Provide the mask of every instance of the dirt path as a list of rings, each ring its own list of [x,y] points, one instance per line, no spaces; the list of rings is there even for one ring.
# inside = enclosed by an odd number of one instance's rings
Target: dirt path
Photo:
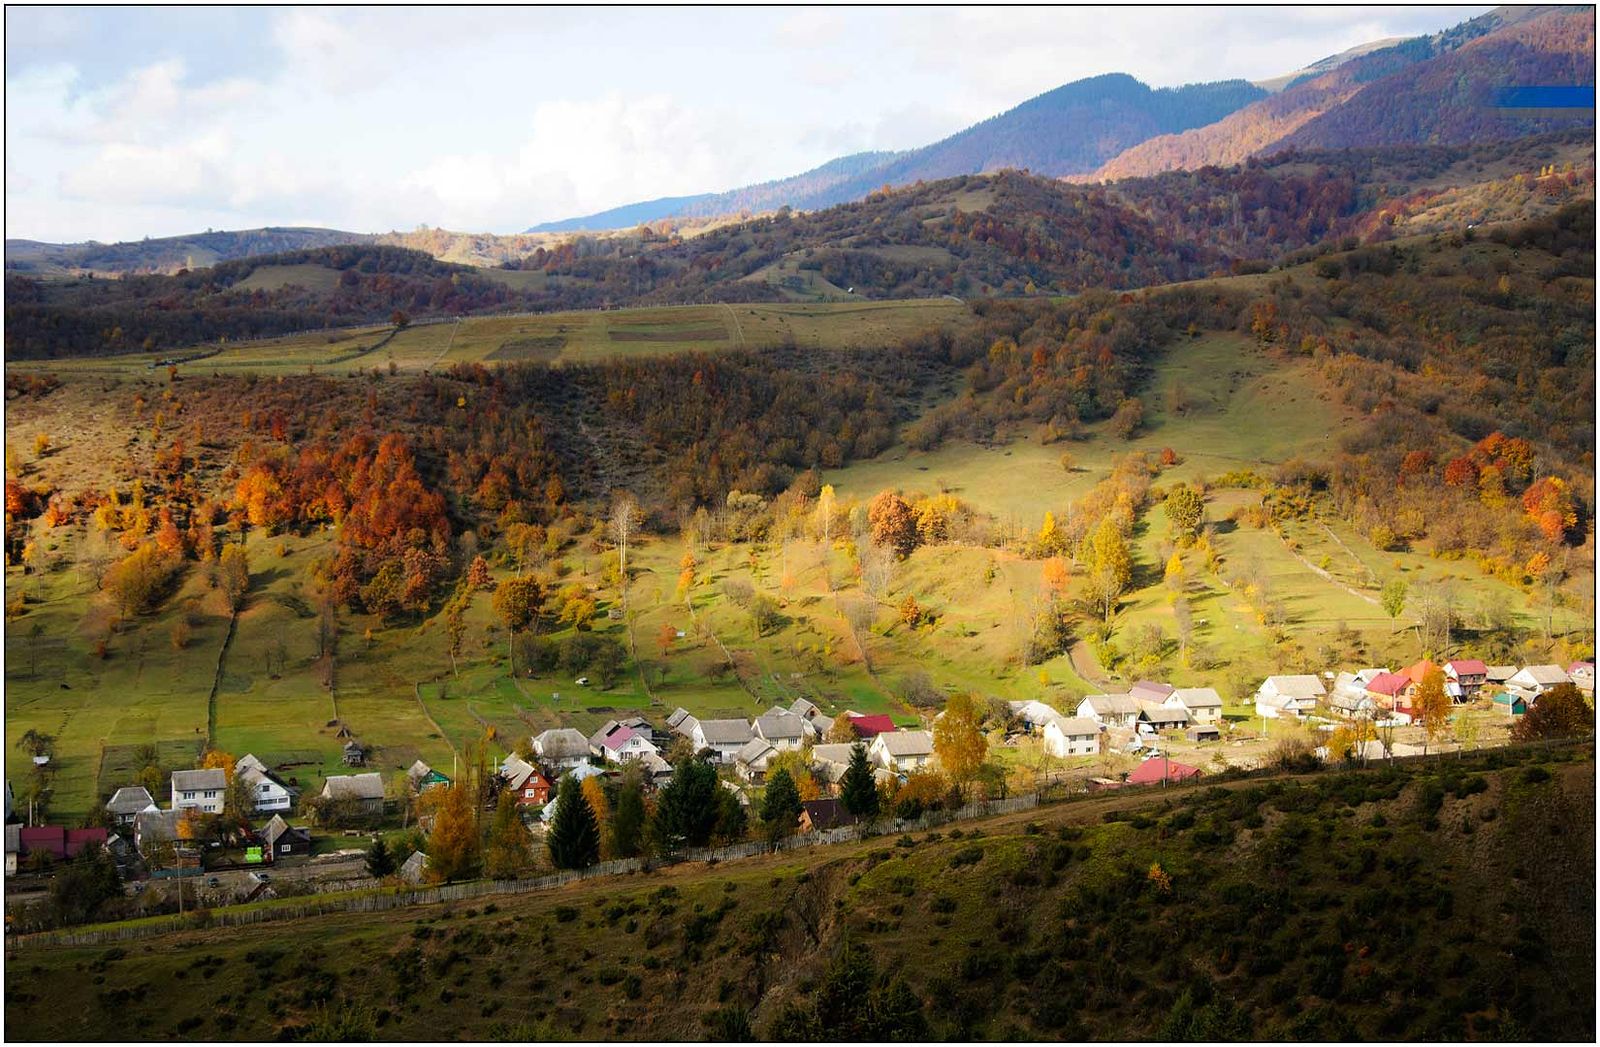
[[[1069,649],[1069,659],[1075,672],[1087,682],[1103,689],[1110,684],[1100,675],[1102,670],[1085,640],[1076,639]]]
[[[206,741],[208,750],[215,745],[217,719],[217,699],[227,654],[235,634],[238,620],[238,612],[234,611],[230,616],[228,628],[219,651],[216,669],[207,702],[207,722]]]
[[[1353,596],[1375,606],[1380,606],[1380,601],[1369,594],[1346,585],[1333,577],[1330,572],[1312,563],[1297,551],[1290,547],[1285,540],[1284,545],[1286,550],[1297,560],[1310,570],[1326,581]]]

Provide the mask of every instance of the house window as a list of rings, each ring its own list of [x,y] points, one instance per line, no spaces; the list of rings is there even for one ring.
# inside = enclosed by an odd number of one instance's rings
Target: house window
[[[216,790],[206,790],[204,793],[204,799],[213,799],[217,796]]]
[[[192,800],[196,797],[193,791],[185,791],[183,794],[183,799],[188,800]]]

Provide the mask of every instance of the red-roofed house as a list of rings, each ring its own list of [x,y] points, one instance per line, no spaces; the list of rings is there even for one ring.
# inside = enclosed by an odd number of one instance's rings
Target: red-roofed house
[[[1592,698],[1594,693],[1595,668],[1592,662],[1576,662],[1568,667],[1567,672],[1573,684],[1585,695]]]
[[[849,721],[863,739],[875,738],[878,734],[894,732],[896,728],[890,716],[886,714],[873,714],[871,715],[850,715]]]
[[[1372,678],[1366,685],[1366,694],[1382,709],[1392,711],[1404,704],[1402,711],[1409,711],[1409,699],[1405,697],[1409,689],[1415,688],[1411,678],[1405,672],[1386,672]]]
[[[1458,698],[1453,693],[1452,697],[1460,701],[1473,701],[1487,680],[1488,666],[1480,660],[1459,659],[1448,661],[1444,667],[1447,679],[1457,685],[1460,693]]]
[[[69,829],[58,826],[22,827],[19,833],[20,854],[24,855],[40,852],[50,853],[56,860],[64,860],[76,857],[87,845],[93,843],[104,847],[109,839],[105,828]]]
[[[1165,757],[1155,757],[1145,761],[1127,778],[1126,785],[1138,785],[1172,783],[1198,778],[1203,772],[1198,768],[1171,760]]]

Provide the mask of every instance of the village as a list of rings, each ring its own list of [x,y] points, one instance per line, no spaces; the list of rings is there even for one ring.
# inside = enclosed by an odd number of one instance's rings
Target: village
[[[1269,676],[1241,704],[1226,703],[1216,689],[1139,680],[1122,693],[1088,695],[1066,709],[1039,700],[966,702],[979,759],[953,729],[941,736],[943,711],[921,728],[899,727],[890,716],[845,710],[832,718],[806,698],[751,718],[701,719],[679,708],[657,725],[639,714],[606,721],[592,736],[566,726],[523,738],[497,761],[479,752],[480,767],[433,768],[421,760],[390,775],[366,767],[372,755],[353,737],[343,747],[350,774],[328,776],[312,794],[254,755],[205,754],[200,767],[172,771],[162,798],[140,783],[117,787],[90,826],[31,825],[6,786],[7,931],[43,927],[42,901],[53,877],[90,853],[109,857],[133,913],[156,913],[371,886],[378,881],[418,884],[446,878],[429,865],[428,841],[435,817],[430,795],[472,777],[484,812],[512,804],[522,829],[520,871],[540,869],[564,780],[596,790],[572,791],[604,809],[603,788],[627,779],[653,805],[684,760],[715,769],[718,799],[740,809],[722,840],[818,836],[889,814],[903,820],[971,799],[1173,785],[1235,770],[1261,770],[1290,759],[1341,766],[1505,743],[1513,725],[1554,688],[1567,685],[1593,704],[1594,664],[1493,666],[1475,659],[1422,660],[1408,667]],[[798,800],[774,825],[765,792],[781,773]],[[846,795],[853,772],[876,789],[869,810]]]

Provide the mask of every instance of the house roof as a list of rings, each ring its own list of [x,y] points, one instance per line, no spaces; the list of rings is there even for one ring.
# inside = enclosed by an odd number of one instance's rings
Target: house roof
[[[226,788],[227,776],[223,768],[208,768],[204,769],[182,770],[172,772],[171,781],[173,792],[183,791],[222,790]]]
[[[376,771],[354,775],[329,777],[325,782],[323,795],[333,799],[381,800],[384,796],[384,787],[381,774]]]
[[[1459,659],[1446,662],[1446,668],[1457,676],[1482,675],[1487,675],[1488,667],[1483,661],[1472,659]]]
[[[1222,708],[1223,702],[1215,688],[1183,688],[1175,689],[1169,697],[1178,701],[1186,708],[1190,709],[1205,708]]]
[[[1127,778],[1127,784],[1132,785],[1159,783],[1163,781],[1179,781],[1198,776],[1202,773],[1199,768],[1161,757],[1155,757],[1145,761]]]
[[[260,834],[266,841],[269,847],[275,847],[279,839],[286,834],[303,837],[309,841],[310,835],[309,830],[291,827],[280,815],[274,815]]]
[[[672,774],[672,765],[657,752],[653,751],[647,751],[639,757],[638,762],[644,765],[653,776]]]
[[[700,720],[698,727],[706,745],[742,745],[752,738],[751,726],[748,721],[741,719]]]
[[[682,707],[677,707],[667,720],[666,724],[670,729],[678,730],[685,721],[689,721],[688,725],[683,728],[684,732],[692,731],[693,724],[698,721]]]
[[[414,781],[419,780],[426,777],[432,770],[430,766],[420,759],[418,759],[407,769],[407,774],[408,778]]]
[[[135,815],[135,831],[137,836],[144,841],[161,840],[176,840],[178,825],[182,812],[178,810],[147,809]]]
[[[1411,677],[1403,672],[1387,672],[1369,681],[1366,688],[1368,692],[1393,697],[1403,691],[1413,683]]]
[[[1551,664],[1525,666],[1516,675],[1526,677],[1541,686],[1551,686],[1562,683],[1570,682],[1569,676],[1560,666]]]
[[[807,814],[814,829],[825,830],[856,823],[858,818],[844,807],[843,802],[835,797],[801,802],[802,810]]]
[[[1265,689],[1269,688],[1279,694],[1302,699],[1319,697],[1325,694],[1322,682],[1314,675],[1310,674],[1270,675],[1261,686]]]
[[[774,707],[759,717],[755,723],[755,731],[766,739],[794,739],[803,738],[805,733],[805,721],[796,714],[778,707]]]
[[[636,737],[644,737],[642,733],[631,727],[619,725],[599,740],[602,747],[612,751],[618,751],[632,739]]]
[[[910,757],[928,755],[933,751],[932,733],[924,730],[908,730],[882,733],[875,736],[875,743],[881,744],[885,752],[892,757]]]
[[[536,753],[546,759],[563,759],[587,757],[589,750],[589,740],[575,728],[565,727],[548,729],[535,736],[532,743]]]
[[[806,698],[797,698],[790,706],[789,711],[807,721],[822,715],[820,708]]]
[[[760,738],[753,738],[742,747],[736,755],[737,762],[754,768],[758,761],[777,752],[770,743]]]
[[[1100,695],[1089,695],[1084,700],[1096,715],[1136,715],[1139,710],[1138,704],[1130,694],[1104,694]]]
[[[1154,724],[1182,724],[1188,722],[1188,713],[1183,709],[1152,702],[1143,702],[1140,707],[1139,718]]]
[[[814,745],[811,749],[811,759],[813,763],[829,762],[844,765],[848,763],[855,743],[825,743]]]
[[[1189,726],[1186,730],[1186,735],[1193,738],[1203,734],[1207,734],[1220,735],[1220,730],[1215,723],[1207,723],[1205,724],[1194,724]]]
[[[1519,702],[1526,705],[1526,699],[1520,694],[1515,695],[1510,692],[1498,691],[1492,695],[1492,701],[1497,704],[1513,705]]]
[[[1136,698],[1149,698],[1160,701],[1171,695],[1175,689],[1172,685],[1156,681],[1140,680],[1130,685],[1129,694]]]
[[[1058,716],[1051,722],[1065,737],[1078,737],[1099,734],[1101,727],[1094,719],[1087,717],[1070,717]]]
[[[265,764],[252,754],[247,754],[237,760],[235,766],[235,774],[247,770],[252,770],[264,774],[268,769]]]
[[[1488,667],[1488,680],[1494,682],[1503,682],[1507,680],[1517,672],[1516,666],[1500,666],[1492,665]]]
[[[1425,658],[1405,668],[1403,672],[1414,682],[1420,684],[1428,673],[1441,668],[1429,659]]]
[[[1594,670],[1594,664],[1590,662],[1574,662],[1567,667],[1567,672],[1569,676],[1584,672],[1592,674]]]
[[[869,739],[882,734],[896,733],[896,728],[891,717],[886,714],[872,714],[868,715],[850,715],[849,721],[863,738]]]
[[[107,842],[108,834],[104,828],[68,829],[58,826],[46,826],[28,827],[20,827],[18,843],[20,853],[25,854],[43,851],[51,854],[58,859],[65,859],[77,856],[84,847],[92,843],[104,846]]]
[[[142,786],[126,786],[118,789],[106,804],[106,809],[113,814],[122,815],[133,815],[154,805],[154,801],[147,789]]]
[[[500,768],[501,775],[506,779],[508,787],[513,790],[520,790],[532,775],[539,773],[537,768],[525,761],[515,754],[510,754],[502,762]]]

